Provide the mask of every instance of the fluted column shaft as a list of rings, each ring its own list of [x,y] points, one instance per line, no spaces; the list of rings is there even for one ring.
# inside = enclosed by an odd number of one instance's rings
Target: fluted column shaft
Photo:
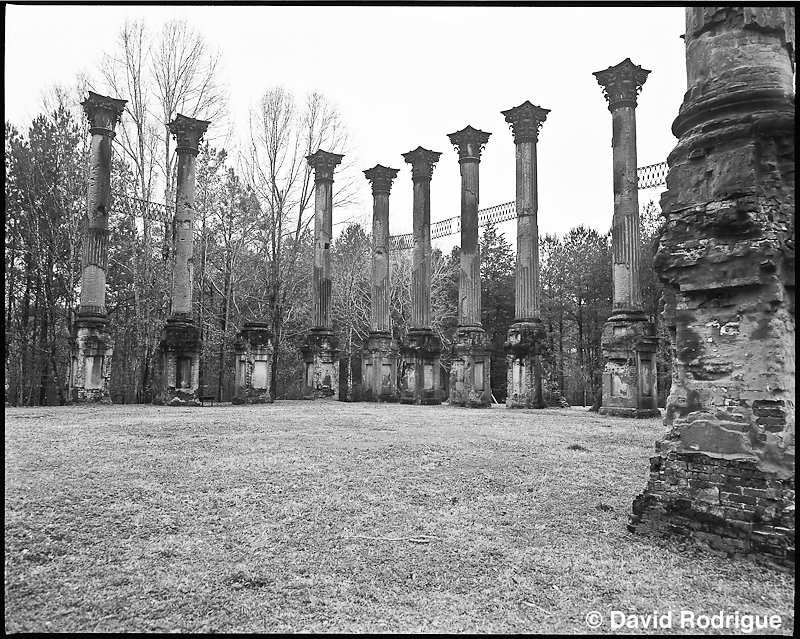
[[[199,144],[210,122],[194,119],[179,114],[169,125],[170,131],[176,140],[177,168],[176,204],[174,218],[175,258],[173,269],[173,276],[171,302],[171,317],[183,320],[191,320],[192,310],[193,258],[193,228],[195,216],[196,166],[196,157],[199,152]]]
[[[385,333],[390,332],[390,288],[389,279],[390,275],[389,254],[389,198],[392,182],[399,171],[397,170],[377,165],[371,169],[364,171],[366,178],[372,182],[373,200],[372,260],[371,323],[371,331]]]
[[[315,241],[313,277],[312,281],[313,291],[313,324],[312,329],[332,330],[332,322],[330,312],[332,281],[331,282],[330,253],[332,238],[333,180],[334,168],[341,163],[343,155],[327,152],[320,149],[306,158],[309,165],[315,170],[315,221],[314,225]]]
[[[430,233],[430,177],[420,176],[413,176],[413,236],[412,259],[412,303],[410,328],[430,328],[431,322],[430,310],[431,306],[431,257],[432,251]]]
[[[196,160],[197,150],[179,146],[177,164],[177,182],[175,220],[175,258],[171,315],[191,317],[193,271],[193,228],[195,216],[194,206],[196,185]]]
[[[316,175],[315,180],[315,242],[313,284],[313,327],[317,328],[332,329],[332,323],[330,314],[331,292],[332,287],[330,263],[330,248],[332,240],[332,197],[333,181],[332,177]]]
[[[479,159],[475,158],[460,159],[461,175],[461,242],[460,265],[459,306],[458,327],[481,327],[481,298],[480,257],[478,237],[479,175]]]
[[[612,112],[612,129],[614,210],[612,228],[613,266],[613,308],[623,310],[642,310],[642,299],[639,279],[640,249],[640,229],[637,172],[636,127],[635,106],[626,105],[615,108]]]
[[[517,255],[515,271],[516,279],[515,320],[522,321],[540,318],[540,292],[538,230],[538,197],[536,139],[523,139],[515,143],[517,172],[516,187],[516,202],[518,214],[517,227]]]
[[[613,310],[618,311],[642,311],[642,299],[639,281],[640,242],[637,169],[635,109],[637,105],[637,97],[650,71],[633,64],[629,58],[619,64],[594,74],[602,88],[612,116],[612,137],[614,208],[612,228],[613,294]]]
[[[90,92],[89,98],[81,104],[91,124],[90,131],[92,136],[90,148],[87,205],[87,227],[82,259],[82,270],[79,315],[106,316],[105,297],[108,245],[108,220],[111,196],[112,141],[115,135],[114,128],[120,117],[126,101],[98,95]]]
[[[389,332],[390,328],[389,295],[389,231],[388,227],[389,215],[389,192],[374,192],[373,222],[372,286],[371,315],[371,331]]]

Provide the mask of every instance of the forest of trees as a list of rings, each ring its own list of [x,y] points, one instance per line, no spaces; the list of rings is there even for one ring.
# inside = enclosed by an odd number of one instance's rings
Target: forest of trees
[[[117,130],[112,178],[114,196],[110,218],[107,306],[114,346],[110,392],[113,402],[150,402],[160,335],[169,312],[172,231],[169,216],[144,215],[131,199],[174,201],[175,155],[166,124],[178,113],[214,120],[225,128],[226,96],[218,75],[218,58],[185,23],[171,22],[153,34],[142,22],[124,25],[116,49],[106,54],[98,83],[81,78],[74,89],[53,88],[26,132],[5,122],[5,359],[6,401],[13,405],[57,405],[65,402],[69,359],[68,338],[79,300],[82,242],[85,225],[89,138],[88,124],[79,106],[87,88],[129,101]],[[321,147],[354,160],[343,115],[319,92],[299,100],[281,87],[267,89],[251,114],[247,148],[235,150],[220,136],[210,135],[198,155],[193,298],[195,317],[204,345],[200,374],[204,392],[224,401],[231,396],[233,380],[233,341],[243,322],[270,322],[275,338],[273,394],[276,399],[297,397],[301,380],[300,344],[311,322],[311,279],[313,256],[313,176],[304,157]],[[591,404],[599,388],[602,363],[599,333],[612,308],[610,236],[581,225],[561,237],[540,237],[542,316],[549,334],[548,381],[572,404]],[[337,235],[332,246],[333,318],[343,358],[358,357],[369,330],[371,249],[370,229],[351,222]],[[506,365],[503,343],[514,316],[514,246],[491,225],[482,232],[482,321],[493,343],[492,388],[498,402],[505,399]],[[432,322],[443,343],[442,365],[449,371],[449,350],[456,327],[459,255],[457,247],[450,254],[435,253],[432,286]],[[642,285],[647,313],[660,325],[660,287],[651,267],[659,223],[658,208],[650,202],[642,214]],[[391,307],[394,335],[402,339],[410,312],[410,251],[394,251],[391,262]],[[354,204],[355,182],[343,165],[342,178],[337,177],[334,207]],[[667,339],[659,356],[659,394],[662,404],[670,379]]]

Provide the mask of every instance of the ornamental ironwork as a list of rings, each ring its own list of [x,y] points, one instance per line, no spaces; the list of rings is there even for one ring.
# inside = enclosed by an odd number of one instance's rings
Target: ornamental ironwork
[[[174,206],[149,201],[116,193],[113,200],[119,203],[119,207],[134,216],[164,223],[171,223],[174,216]],[[637,168],[638,189],[641,190],[665,186],[668,167],[666,161]],[[509,221],[517,217],[516,202],[513,201],[478,210],[479,227]],[[461,229],[461,217],[457,216],[431,223],[431,238],[435,239],[459,233]],[[407,250],[413,248],[413,233],[390,236],[390,250]]]

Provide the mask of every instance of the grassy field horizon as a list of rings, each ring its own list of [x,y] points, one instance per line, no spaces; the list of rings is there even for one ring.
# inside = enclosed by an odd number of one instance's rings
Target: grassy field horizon
[[[525,410],[386,405],[359,403],[283,401],[270,405],[179,408],[143,406],[5,408],[5,632],[373,632],[566,633],[609,632],[610,612],[730,614],[781,615],[779,634],[793,634],[794,575],[742,558],[726,558],[696,545],[632,535],[626,527],[632,501],[645,486],[654,443],[665,431],[660,419],[630,420],[598,416],[584,408]],[[587,626],[586,615],[597,610],[606,621],[596,630]],[[621,628],[615,632],[641,633],[648,630]],[[728,634],[712,628],[702,634]]]

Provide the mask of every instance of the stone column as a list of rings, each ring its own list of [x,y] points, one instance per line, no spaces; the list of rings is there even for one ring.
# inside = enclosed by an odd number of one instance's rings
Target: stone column
[[[202,345],[199,332],[192,318],[193,252],[193,227],[195,216],[195,183],[196,157],[199,152],[199,144],[210,123],[178,114],[169,125],[170,132],[176,140],[177,168],[176,204],[173,224],[174,252],[171,299],[171,313],[163,330],[160,342],[162,375],[160,391],[153,402],[160,404],[197,406],[200,402],[199,373]]]
[[[365,347],[362,376],[364,389],[364,397],[366,401],[377,401],[396,402],[399,398],[397,378],[398,366],[398,348],[391,335],[390,316],[389,213],[389,197],[392,183],[399,171],[378,165],[363,172],[372,185],[373,197],[372,261],[371,328]]]
[[[541,318],[540,307],[537,160],[537,145],[539,132],[550,111],[526,101],[519,106],[502,112],[512,131],[515,145],[516,163],[517,253],[515,272],[516,286],[515,309],[515,321],[509,329],[505,348],[508,363],[506,408],[543,408],[547,406],[543,391],[542,357],[546,352],[546,336]]]
[[[234,359],[235,363],[234,392],[232,403],[237,404],[255,404],[272,403],[273,399],[270,393],[270,386],[272,377],[273,337],[269,324],[256,322],[246,322],[237,335],[234,344]]]
[[[668,159],[669,172],[661,206],[666,222],[656,259],[656,269],[665,286],[665,319],[674,347],[672,384],[665,418],[668,434],[657,445],[646,490],[634,501],[629,530],[651,534],[673,533],[695,538],[723,551],[763,553],[777,563],[794,567],[795,341],[794,274],[794,9],[783,7],[692,7],[686,9],[686,56],[688,91],[671,130],[680,139]]]
[[[313,281],[313,324],[301,350],[305,367],[304,390],[303,396],[308,399],[330,397],[339,392],[339,354],[330,315],[331,293],[330,250],[332,238],[333,175],[335,169],[342,161],[343,155],[320,150],[306,157],[308,164],[315,170],[315,243]]]
[[[612,227],[613,283],[613,312],[604,325],[601,341],[605,363],[604,367],[601,414],[625,417],[648,417],[660,415],[657,405],[656,374],[656,359],[657,341],[654,325],[643,312],[639,275],[639,257],[640,245],[635,112],[637,97],[650,71],[633,64],[629,58],[617,65],[594,73],[608,102],[612,117],[614,211]]]
[[[430,311],[431,301],[431,264],[432,254],[430,232],[430,183],[434,165],[442,154],[419,147],[403,155],[406,162],[412,165],[413,199],[412,295],[411,320],[405,340],[401,347],[400,403],[440,404],[442,400],[440,385],[440,364],[441,342],[431,327]]]
[[[491,362],[491,343],[481,323],[481,296],[480,255],[478,239],[479,173],[480,155],[491,134],[468,127],[447,136],[458,152],[461,175],[461,236],[458,323],[453,350],[453,361],[450,375],[449,400],[451,405],[474,407],[487,407],[491,405],[492,395],[490,382]]]
[[[109,386],[112,352],[112,341],[108,332],[105,302],[106,276],[108,257],[108,219],[111,195],[112,140],[115,135],[114,129],[124,110],[127,101],[99,95],[90,91],[87,99],[81,103],[90,123],[91,140],[87,197],[87,224],[83,248],[80,304],[76,318],[72,326],[69,341],[71,356],[68,399],[70,403],[97,402],[110,405]]]

